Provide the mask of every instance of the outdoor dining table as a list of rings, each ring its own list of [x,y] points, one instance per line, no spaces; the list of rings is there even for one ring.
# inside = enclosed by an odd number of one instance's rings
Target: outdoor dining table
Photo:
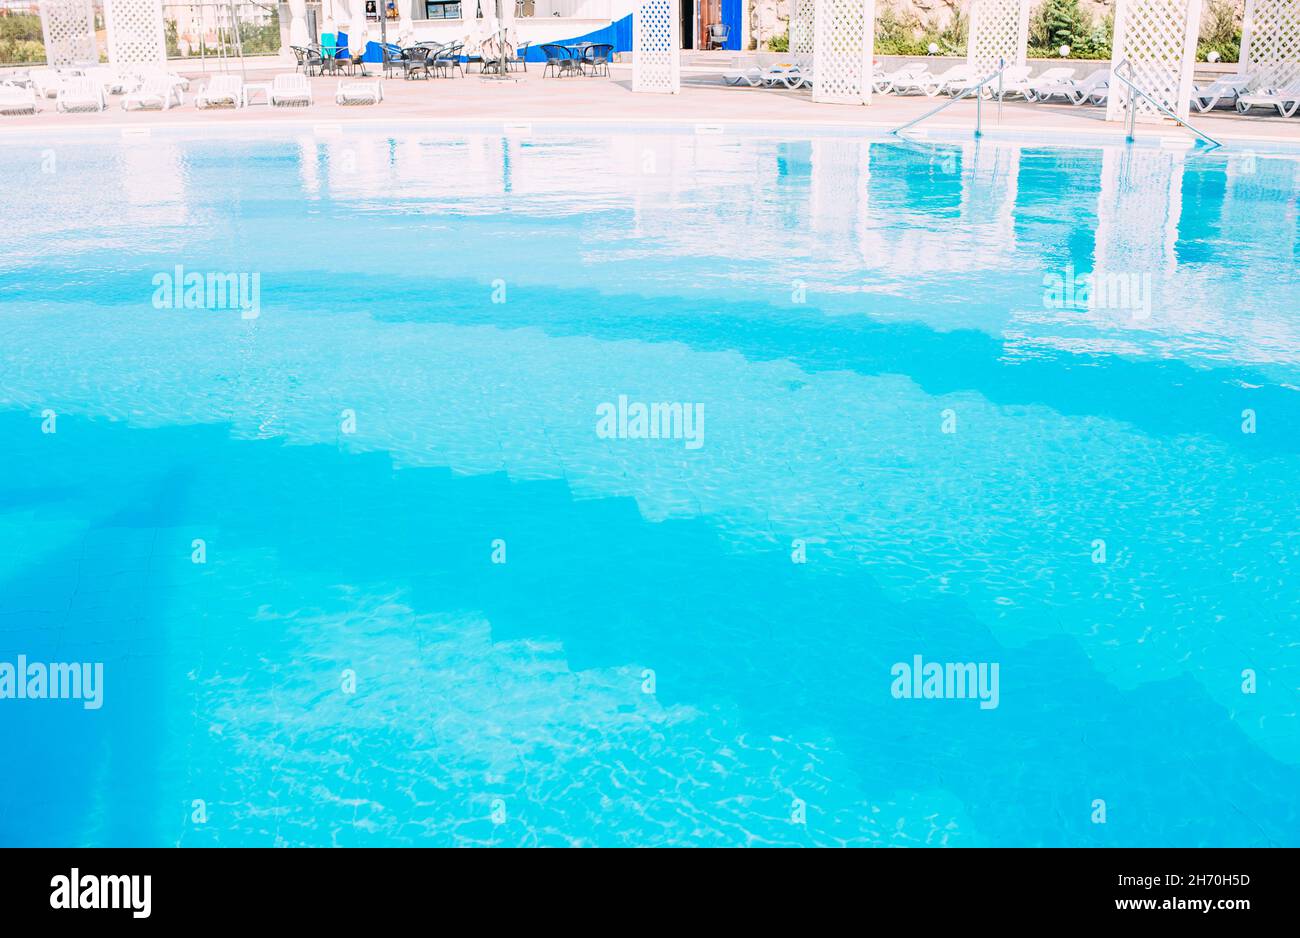
[[[563,47],[570,55],[580,70],[583,64],[588,61],[587,51],[598,44],[588,41],[562,45]]]

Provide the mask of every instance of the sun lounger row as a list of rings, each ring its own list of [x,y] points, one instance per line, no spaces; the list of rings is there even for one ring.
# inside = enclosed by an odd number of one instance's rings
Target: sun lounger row
[[[45,88],[53,87],[56,112],[103,111],[108,108],[109,91],[101,76],[83,75],[61,76],[56,87],[29,80],[24,84],[0,82],[0,114],[36,114],[47,99]],[[117,85],[119,91],[123,110],[167,110],[184,104],[183,90],[178,76],[159,73],[145,76],[141,81]],[[221,74],[214,76],[194,94],[194,105],[200,109],[224,107],[241,108],[249,104],[249,86],[237,75]],[[266,92],[266,103],[273,107],[306,107],[314,103],[311,83],[304,74],[287,73],[276,76],[269,86],[261,86]],[[335,102],[341,105],[377,104],[383,100],[382,81],[339,80],[335,93]]]
[[[811,87],[814,82],[813,70],[810,64],[793,62],[776,64],[764,68],[756,66],[741,70],[723,72],[723,82],[732,85],[747,85],[751,87],[781,87],[792,89]]]
[[[873,91],[878,94],[939,96],[978,93],[997,100],[1019,99],[1038,103],[1055,102],[1099,106],[1107,104],[1111,88],[1110,69],[1097,69],[1080,78],[1075,78],[1076,68],[1061,66],[1051,67],[1033,77],[1031,66],[1013,66],[1005,69],[1000,79],[981,85],[982,77],[968,66],[955,65],[937,74],[931,72],[926,62],[913,62],[891,71],[875,68],[872,80]],[[1290,117],[1300,111],[1300,80],[1284,87],[1248,90],[1254,83],[1252,76],[1238,74],[1223,77],[1206,84],[1194,86],[1191,102],[1197,111],[1204,113],[1224,105],[1230,105],[1243,114],[1254,108],[1275,108],[1282,117]],[[814,76],[811,64],[796,62],[722,72],[726,84],[795,89],[813,85]]]

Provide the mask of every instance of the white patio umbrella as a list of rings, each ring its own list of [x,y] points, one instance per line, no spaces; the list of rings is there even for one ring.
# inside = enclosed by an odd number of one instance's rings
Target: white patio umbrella
[[[496,0],[481,0],[483,15],[483,26],[480,53],[483,58],[482,70],[486,73],[489,59],[495,61],[501,54],[498,46],[499,32],[499,26],[495,10]]]
[[[335,4],[334,0],[321,0],[321,17],[318,28],[321,35],[328,34],[337,34],[337,22],[335,12]],[[313,41],[319,41],[320,36],[313,37]]]
[[[482,40],[482,28],[478,13],[479,0],[461,0],[462,16],[466,30],[464,42],[466,55],[476,52]]]
[[[350,54],[355,58],[364,55],[369,39],[368,24],[365,12],[365,0],[348,0],[350,11],[348,34],[348,46]]]
[[[405,42],[413,33],[413,22],[411,18],[411,0],[395,0],[399,18],[398,39]],[[386,16],[387,0],[381,0]]]
[[[290,21],[289,26],[289,37],[291,46],[306,47],[312,39],[308,37],[306,15],[306,0],[289,0]]]
[[[517,43],[515,32],[515,11],[516,5],[515,0],[491,0],[495,5],[499,6],[499,28],[501,36],[506,44],[504,54],[508,57],[513,57]]]

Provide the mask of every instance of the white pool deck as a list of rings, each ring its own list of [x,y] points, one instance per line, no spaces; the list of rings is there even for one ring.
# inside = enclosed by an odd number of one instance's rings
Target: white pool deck
[[[758,125],[767,129],[796,132],[800,126],[820,125],[882,133],[923,114],[947,98],[875,96],[870,107],[813,103],[807,91],[725,86],[718,70],[696,66],[684,72],[680,95],[632,93],[630,66],[614,65],[610,77],[543,77],[541,65],[530,65],[528,72],[513,73],[507,82],[470,73],[464,77],[408,81],[397,78],[384,80],[384,102],[374,106],[340,106],[333,101],[338,77],[313,77],[314,105],[308,108],[273,108],[259,104],[240,109],[197,110],[192,93],[211,75],[180,69],[192,81],[183,106],[166,111],[122,111],[119,97],[110,98],[110,108],[103,113],[57,114],[51,99],[36,116],[0,116],[0,137],[18,136],[39,140],[48,133],[155,126],[261,125],[316,124],[352,121],[411,123],[427,127],[498,121],[509,124],[581,123],[630,124]],[[1104,121],[1104,108],[1010,102],[1001,105],[983,103],[985,133],[992,137],[1001,132],[1023,139],[1027,133],[1047,143],[1063,138],[1114,138],[1124,132],[1121,125]],[[1191,118],[1205,132],[1225,142],[1265,142],[1300,145],[1300,117],[1283,118],[1258,110],[1247,116],[1226,110]],[[977,103],[965,99],[925,123],[930,132],[973,131]],[[1139,126],[1139,137],[1163,138],[1172,143],[1192,135],[1172,122]],[[248,82],[267,82],[291,66],[248,68]]]

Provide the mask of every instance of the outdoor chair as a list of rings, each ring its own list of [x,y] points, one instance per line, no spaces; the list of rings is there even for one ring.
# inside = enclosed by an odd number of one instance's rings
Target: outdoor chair
[[[464,47],[462,43],[457,43],[446,46],[435,55],[431,62],[435,76],[445,70],[450,78],[453,71],[460,71],[463,77],[464,73],[461,62],[461,55]]]
[[[404,78],[407,70],[408,60],[407,53],[395,44],[385,44],[381,46],[382,60],[382,69],[384,77],[390,77],[393,72],[400,73]]]
[[[527,71],[527,54],[532,42],[525,42],[516,49],[516,56],[513,60],[509,62],[509,66],[517,70],[520,68],[525,72]]]
[[[609,61],[614,48],[611,44],[595,44],[587,48],[585,56],[581,63],[582,67],[589,69],[592,76],[601,75],[609,76]]]
[[[433,73],[431,68],[434,52],[425,46],[414,46],[404,51],[406,61],[405,70],[405,79],[412,80],[417,78],[424,79],[429,79]]]
[[[563,77],[567,74],[580,73],[580,64],[572,55],[568,48],[555,44],[543,44],[542,47],[546,62],[543,73],[544,78],[550,72],[557,77]]]
[[[705,49],[723,49],[728,40],[730,27],[725,24],[716,23],[708,26],[705,42]]]

